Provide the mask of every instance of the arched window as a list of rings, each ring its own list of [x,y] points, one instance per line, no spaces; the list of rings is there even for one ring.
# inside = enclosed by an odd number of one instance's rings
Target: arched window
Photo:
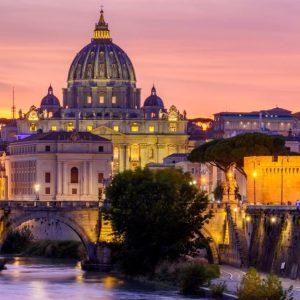
[[[71,170],[71,183],[78,183],[78,168],[76,167],[72,167]]]

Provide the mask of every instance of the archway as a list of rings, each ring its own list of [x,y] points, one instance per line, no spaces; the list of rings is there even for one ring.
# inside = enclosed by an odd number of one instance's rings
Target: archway
[[[214,240],[209,232],[206,228],[202,228],[201,231],[202,236],[207,239],[209,239],[209,242],[207,248],[206,247],[209,262],[216,264],[219,264],[220,261],[219,256],[218,248]]]
[[[14,230],[23,224],[30,221],[40,219],[47,219],[48,221],[53,220],[60,223],[65,225],[77,235],[83,246],[85,250],[86,256],[88,260],[97,258],[97,246],[95,242],[90,240],[84,229],[80,226],[74,221],[68,218],[62,216],[56,215],[52,215],[47,213],[41,212],[36,213],[32,212],[29,214],[25,213],[8,219],[6,229],[3,233],[1,238],[2,242],[0,249],[6,239],[9,229]]]

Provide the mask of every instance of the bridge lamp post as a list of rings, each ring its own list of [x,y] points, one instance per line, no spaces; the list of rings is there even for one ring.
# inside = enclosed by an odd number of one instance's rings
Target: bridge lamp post
[[[204,176],[201,181],[202,181],[202,185],[201,183],[202,187],[202,190],[205,191],[206,189],[205,190],[206,179]]]
[[[39,194],[40,188],[40,184],[36,184],[35,183],[34,188],[36,195],[36,200],[39,200]]]
[[[257,172],[255,171],[254,170],[252,174],[253,176],[253,190],[254,196],[253,194],[254,198],[254,205],[256,205],[256,182]]]
[[[236,206],[233,210],[235,215],[235,224],[237,220],[237,209]]]

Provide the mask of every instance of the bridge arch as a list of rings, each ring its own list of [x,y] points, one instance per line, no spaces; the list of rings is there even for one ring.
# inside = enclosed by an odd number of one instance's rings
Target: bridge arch
[[[214,240],[212,236],[209,231],[205,228],[204,227],[201,229],[201,233],[203,237],[209,239],[210,243],[209,241],[208,248],[210,249],[206,249],[210,252],[209,254],[211,262],[215,264],[219,264],[220,261],[218,249],[217,245]]]
[[[85,248],[88,259],[93,259],[97,256],[96,249],[96,245],[95,241],[91,241],[84,229],[75,221],[69,218],[59,215],[55,214],[55,216],[47,213],[48,212],[32,212],[28,213],[24,212],[15,216],[12,216],[8,219],[7,228],[8,229],[15,229],[24,223],[33,220],[39,219],[43,219],[54,220],[61,223],[65,225],[73,231],[78,236]],[[6,239],[7,229],[4,234],[1,238],[2,242]]]

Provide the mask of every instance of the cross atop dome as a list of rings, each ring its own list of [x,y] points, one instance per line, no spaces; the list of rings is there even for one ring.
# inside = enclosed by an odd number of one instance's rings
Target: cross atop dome
[[[96,40],[111,40],[110,36],[110,32],[108,28],[108,23],[105,22],[104,15],[103,6],[101,6],[100,15],[100,17],[98,23],[96,23],[94,32],[94,36],[93,39]]]
[[[153,83],[153,86],[151,90],[151,95],[154,95],[155,97],[156,93],[156,89]]]
[[[48,89],[48,95],[52,95],[53,93],[53,89],[51,83]]]

